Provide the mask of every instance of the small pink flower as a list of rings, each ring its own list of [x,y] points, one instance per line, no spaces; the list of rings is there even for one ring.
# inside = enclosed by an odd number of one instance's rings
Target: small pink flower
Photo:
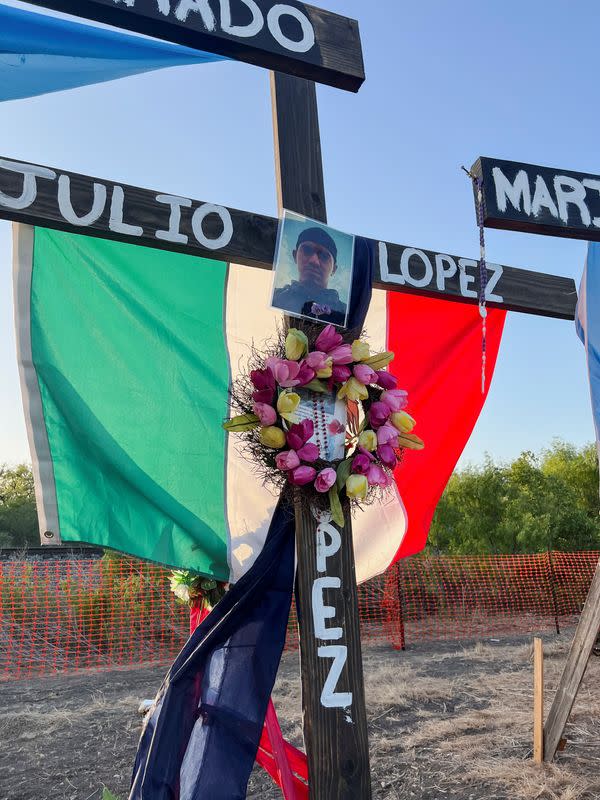
[[[389,419],[391,412],[389,406],[381,402],[374,402],[369,411],[369,420],[372,427],[376,429],[382,426]]]
[[[353,362],[352,349],[351,344],[342,344],[329,351],[328,355],[332,358],[334,365],[346,365]]]
[[[276,457],[276,462],[277,468],[283,471],[288,471],[296,469],[300,464],[300,459],[297,453],[293,450],[289,450],[278,454]]]
[[[258,390],[264,390],[269,389],[274,391],[276,387],[276,383],[272,370],[268,368],[261,370],[255,370],[250,373],[250,379],[254,386]]]
[[[255,414],[259,419],[260,423],[263,427],[274,425],[277,420],[277,412],[272,406],[265,403],[255,402],[253,405],[253,410]]]
[[[339,434],[345,431],[345,426],[338,420],[334,418],[331,423],[327,426],[329,432],[334,436]]]
[[[377,384],[385,390],[391,390],[396,389],[397,385],[397,378],[385,370],[377,371]]]
[[[389,444],[393,446],[398,446],[398,431],[393,425],[385,424],[378,429],[377,434],[378,442],[379,446]]]
[[[274,357],[270,357],[266,362],[268,367],[272,372],[277,383],[282,388],[291,388],[308,383],[314,378],[314,371],[309,368],[306,364],[300,364],[294,361],[282,359]]]
[[[316,372],[326,369],[328,365],[328,360],[329,356],[325,353],[320,351],[314,351],[305,356],[304,363],[305,363]]]
[[[408,404],[408,394],[405,390],[396,389],[392,390],[388,390],[383,392],[381,396],[381,401],[387,405],[388,405],[392,412],[402,411]]]
[[[366,475],[369,471],[371,464],[371,460],[365,454],[360,454],[355,456],[352,462],[351,468],[353,473],[358,474]]]
[[[343,383],[347,381],[350,377],[352,373],[350,369],[346,366],[340,365],[334,365],[332,371],[332,379],[334,383]]]
[[[288,479],[294,486],[303,486],[313,482],[317,474],[316,470],[312,467],[306,466],[300,466],[288,472]]]
[[[392,481],[391,477],[384,471],[380,465],[376,464],[371,464],[370,468],[367,474],[367,480],[371,486],[378,486],[385,488],[390,485],[391,485]]]
[[[358,364],[354,367],[353,372],[354,376],[362,383],[365,385],[368,385],[376,382],[377,376],[376,372],[372,368],[365,364]]]
[[[311,419],[304,419],[299,423],[291,426],[286,436],[288,444],[294,450],[300,450],[304,445],[314,434],[314,425]]]
[[[317,445],[309,442],[304,445],[303,447],[298,450],[298,455],[300,459],[304,462],[308,463],[312,463],[319,458],[319,449]]]
[[[326,468],[317,475],[315,482],[315,488],[317,492],[324,493],[328,492],[331,487],[336,483],[337,477],[335,470],[331,468]]]
[[[388,444],[385,444],[378,447],[377,454],[382,464],[390,469],[394,469],[397,463],[396,455],[392,446]]]
[[[252,395],[253,400],[258,403],[265,403],[271,406],[274,398],[274,390],[272,389],[255,390]]]
[[[335,329],[333,325],[328,324],[319,335],[315,343],[317,349],[329,354],[330,351],[342,344],[343,338]]]
[[[300,363],[299,373],[297,374],[298,386],[304,386],[314,380],[316,374],[314,369],[313,369],[304,361]]]

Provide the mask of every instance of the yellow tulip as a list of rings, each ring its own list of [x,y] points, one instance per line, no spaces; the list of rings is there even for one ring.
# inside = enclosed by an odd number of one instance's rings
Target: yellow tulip
[[[286,338],[285,346],[286,358],[289,360],[299,361],[308,350],[308,340],[306,335],[301,331],[291,327]]]
[[[359,440],[359,446],[370,452],[375,451],[378,445],[377,436],[374,430],[368,430],[360,434]]]
[[[286,443],[286,439],[284,431],[280,428],[273,426],[261,428],[260,435],[260,442],[267,447],[274,449],[282,449]]]
[[[381,370],[388,366],[390,362],[394,359],[394,353],[389,351],[377,354],[368,358],[364,359],[364,363],[371,367],[375,371]]]
[[[332,376],[333,360],[331,357],[326,360],[326,366],[322,369],[316,371],[316,377],[319,379],[327,379]]]
[[[337,395],[338,399],[342,399],[347,398],[348,400],[356,402],[368,398],[368,392],[367,387],[355,378],[352,377],[346,381],[339,390]]]
[[[277,409],[281,417],[292,423],[298,422],[295,412],[299,405],[301,399],[299,395],[293,392],[285,392],[280,394],[277,403]]]
[[[392,414],[390,418],[393,425],[402,433],[410,433],[416,425],[416,421],[405,411],[400,411]]]
[[[360,362],[365,361],[369,358],[370,354],[370,349],[368,343],[364,342],[360,340],[355,340],[352,345],[352,356],[354,362]]]
[[[368,490],[368,481],[366,475],[351,475],[347,478],[345,486],[348,498],[363,499],[366,497]]]

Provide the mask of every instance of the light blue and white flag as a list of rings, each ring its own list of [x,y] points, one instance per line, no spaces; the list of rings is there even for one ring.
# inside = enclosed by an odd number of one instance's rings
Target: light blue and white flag
[[[0,101],[20,99],[93,84],[173,66],[203,63],[228,59],[219,55],[198,51],[182,46],[11,7],[0,4]]]
[[[588,253],[580,287],[576,315],[576,326],[577,332],[586,349],[592,406],[596,435],[597,447],[600,447],[600,243],[593,242],[588,244]]]

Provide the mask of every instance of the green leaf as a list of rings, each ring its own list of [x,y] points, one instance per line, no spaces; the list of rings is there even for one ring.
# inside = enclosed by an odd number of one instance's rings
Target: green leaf
[[[108,790],[106,787],[103,787],[103,789],[102,800],[119,800],[121,799]]]
[[[222,425],[224,429],[229,432],[241,432],[248,431],[260,426],[260,419],[254,414],[245,414],[233,418]]]
[[[338,465],[337,470],[337,485],[338,491],[341,491],[344,487],[349,476],[351,471],[352,458],[347,458]]]
[[[327,385],[320,380],[316,379],[300,388],[312,391],[318,393],[330,393]]]
[[[340,528],[344,528],[344,516],[342,506],[336,486],[333,486],[329,491],[330,508],[333,520]]]
[[[424,449],[425,445],[423,441],[417,436],[413,434],[405,433],[400,433],[398,437],[399,445],[407,449],[420,450]]]

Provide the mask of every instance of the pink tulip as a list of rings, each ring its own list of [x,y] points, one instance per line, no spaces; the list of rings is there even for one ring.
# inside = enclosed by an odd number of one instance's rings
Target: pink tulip
[[[300,368],[298,362],[273,357],[269,357],[266,362],[269,369],[271,370],[278,385],[283,388],[291,388],[300,384],[297,378]]]
[[[331,350],[328,354],[332,359],[334,365],[346,365],[353,362],[352,349],[351,344],[342,344]]]
[[[388,372],[383,370],[377,372],[377,384],[385,390],[391,390],[396,389],[397,385],[397,381],[396,377],[392,375]]]
[[[366,475],[369,471],[371,465],[371,461],[366,455],[360,454],[355,456],[352,462],[351,468],[353,473],[358,474]]]
[[[316,470],[312,467],[306,466],[300,466],[288,472],[288,479],[294,486],[303,486],[313,482],[317,474]]]
[[[270,389],[264,389],[262,390],[256,390],[252,395],[253,400],[258,403],[265,403],[271,405],[273,401],[274,397],[274,390]]]
[[[387,405],[391,410],[393,412],[402,411],[408,404],[408,394],[405,390],[396,389],[392,390],[388,390],[383,392],[381,396],[381,401]]]
[[[289,450],[278,454],[275,459],[277,468],[283,471],[288,471],[293,470],[300,466],[300,459],[297,453],[293,450]]]
[[[343,338],[335,329],[333,325],[327,325],[319,335],[315,343],[316,348],[326,353],[330,354],[330,351],[342,344]]]
[[[269,389],[274,391],[276,387],[276,383],[272,371],[268,368],[261,370],[255,370],[250,373],[250,377],[254,387],[258,390],[265,390]]]
[[[303,419],[300,423],[292,425],[287,433],[287,441],[290,448],[299,451],[305,444],[314,435],[314,425],[311,419]]]
[[[369,420],[372,427],[376,429],[382,426],[389,419],[391,412],[389,406],[381,402],[374,402],[370,408],[369,413]]]
[[[320,351],[315,351],[310,353],[305,357],[304,362],[312,369],[316,372],[326,369],[328,365],[328,360],[329,356],[325,353]]]
[[[303,462],[308,463],[312,463],[318,459],[320,455],[318,445],[308,442],[303,447],[298,450],[298,455]]]
[[[277,420],[277,412],[272,406],[265,403],[255,402],[253,405],[254,414],[259,418],[260,424],[264,427],[274,425]]]
[[[371,464],[370,468],[367,474],[367,480],[371,486],[378,486],[385,488],[390,485],[391,485],[392,481],[391,477],[384,471],[380,465],[376,464]]]
[[[351,375],[351,371],[348,367],[341,365],[334,365],[332,369],[332,378],[333,382],[338,383],[344,383],[349,379]]]
[[[297,376],[298,386],[304,386],[314,380],[316,375],[315,370],[310,367],[305,361],[300,363],[300,367]]]
[[[390,469],[394,469],[397,463],[396,455],[392,446],[388,444],[385,444],[378,447],[377,454],[382,464]]]
[[[393,425],[385,424],[378,429],[377,434],[378,445],[384,445],[389,444],[396,447],[398,443],[398,431]]]
[[[315,482],[315,488],[317,492],[324,493],[328,492],[331,487],[336,483],[337,478],[336,471],[331,468],[326,468],[317,475]]]
[[[354,367],[353,372],[354,376],[362,383],[365,385],[368,385],[376,382],[377,378],[377,374],[372,368],[365,364],[359,364]]]

